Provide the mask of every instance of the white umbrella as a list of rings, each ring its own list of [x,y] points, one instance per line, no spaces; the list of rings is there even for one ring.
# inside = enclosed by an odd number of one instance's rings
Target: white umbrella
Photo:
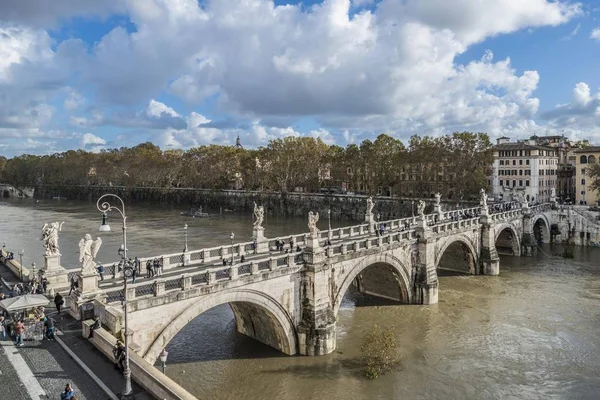
[[[10,312],[14,311],[18,311],[41,306],[48,306],[49,301],[44,295],[36,294],[28,294],[11,298],[0,301],[0,307]]]

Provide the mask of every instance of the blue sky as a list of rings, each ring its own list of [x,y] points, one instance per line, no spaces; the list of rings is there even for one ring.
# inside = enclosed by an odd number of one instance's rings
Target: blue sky
[[[55,0],[51,4],[44,0],[6,0],[0,3],[0,152],[8,157],[25,153],[43,154],[80,148],[93,151],[151,141],[164,148],[187,148],[208,144],[233,144],[238,135],[249,148],[264,145],[270,140],[291,135],[307,135],[345,146],[386,132],[405,141],[413,134],[439,135],[464,130],[521,138],[535,134],[558,134],[600,142],[600,53],[599,6],[594,1],[498,0],[492,3],[475,0],[332,0],[299,2],[256,0],[148,0],[141,2],[126,0]]]

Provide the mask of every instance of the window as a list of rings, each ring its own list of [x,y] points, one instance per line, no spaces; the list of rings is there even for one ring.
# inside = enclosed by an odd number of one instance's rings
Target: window
[[[513,166],[516,165],[516,160],[512,160],[512,164]]]
[[[530,161],[528,158],[526,161],[526,165],[530,165]]]
[[[585,195],[585,190],[582,190],[581,193],[583,195]]]
[[[530,186],[530,181],[528,180],[524,181],[526,182],[526,186]]]
[[[580,164],[587,164],[588,160],[586,156],[584,155],[583,154],[580,158]]]
[[[596,162],[596,159],[594,155],[590,155],[589,157],[588,155],[588,163],[592,164]]]
[[[523,165],[523,160],[521,160],[523,159],[519,160],[519,165]]]
[[[519,175],[522,176],[523,175],[523,171],[521,168],[519,171]]]
[[[523,181],[521,180],[519,180],[519,186],[522,187],[523,185]]]
[[[581,179],[581,184],[583,185],[587,184],[586,183],[585,179]]]
[[[504,161],[502,160],[500,160],[499,165],[502,165],[500,166],[504,165]]]
[[[582,168],[581,171],[581,175],[584,176],[585,176],[585,168]]]
[[[521,149],[519,152],[519,156],[523,156],[523,152]]]

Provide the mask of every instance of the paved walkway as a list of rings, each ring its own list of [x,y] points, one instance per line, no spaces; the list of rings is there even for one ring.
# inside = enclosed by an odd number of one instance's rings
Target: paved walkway
[[[29,400],[48,399],[58,399],[67,381],[73,385],[79,400],[104,400],[114,398],[108,395],[60,345],[58,341],[40,340],[27,340],[24,347],[16,348],[11,341],[0,341],[0,399],[25,399]],[[46,313],[55,319],[57,328],[60,332],[57,335],[65,344],[113,393],[118,395],[124,385],[124,380],[121,374],[116,371],[112,362],[81,336],[81,324],[65,313],[59,316],[53,307],[49,306]],[[0,264],[0,277],[4,283],[14,284],[17,280],[4,266]],[[151,400],[151,396],[133,382],[134,396],[139,400]],[[2,284],[2,291],[7,292],[6,287]]]

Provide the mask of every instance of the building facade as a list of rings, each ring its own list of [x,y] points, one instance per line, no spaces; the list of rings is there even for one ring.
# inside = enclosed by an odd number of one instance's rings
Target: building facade
[[[557,175],[559,160],[558,151],[555,147],[538,145],[535,139],[515,142],[511,142],[509,138],[503,137],[498,139],[493,151],[492,194],[495,199],[505,201],[515,201],[520,195],[529,202],[534,203],[548,202],[556,193],[558,175]]]
[[[600,162],[600,146],[592,146],[585,148],[577,149],[573,151],[575,158],[575,164],[576,176],[575,180],[576,190],[576,199],[575,204],[582,205],[598,205],[600,200],[599,192],[590,189],[591,182],[587,173],[589,165]]]

